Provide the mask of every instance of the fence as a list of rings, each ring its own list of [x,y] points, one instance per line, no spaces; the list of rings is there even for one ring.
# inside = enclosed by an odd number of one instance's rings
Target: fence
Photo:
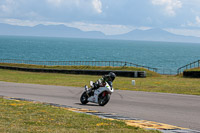
[[[152,71],[157,72],[157,68],[155,68],[139,65],[133,63],[122,61],[40,61],[26,60],[10,59],[0,59],[0,63],[6,63],[21,64],[25,64],[40,65],[57,66],[107,66],[118,67],[123,66],[138,67],[145,68]]]
[[[175,70],[171,69],[159,68],[157,69],[157,73],[164,75],[176,75],[177,71],[176,73],[176,68]]]
[[[196,61],[181,67],[177,69],[177,74],[179,74],[183,72],[185,70],[197,67],[200,67],[200,60],[199,60],[197,61]]]

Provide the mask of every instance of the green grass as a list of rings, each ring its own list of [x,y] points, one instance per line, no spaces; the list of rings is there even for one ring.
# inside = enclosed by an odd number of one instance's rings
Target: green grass
[[[72,69],[78,70],[76,69],[85,70],[115,70],[130,71],[146,71],[148,77],[157,76],[159,76],[159,74],[152,71],[150,71],[144,68],[134,67],[114,67],[108,66],[104,67],[96,66],[54,66],[38,65],[34,65],[24,64],[20,64],[4,63],[0,63],[0,66],[10,66],[15,67],[30,68],[38,68],[53,69],[61,69],[74,70]]]
[[[172,93],[183,94],[200,95],[200,79],[196,78],[184,78],[180,76],[173,76],[159,75],[161,76],[142,78],[135,78],[117,77],[113,84],[115,89],[126,90],[140,91],[155,92]],[[40,73],[26,72],[16,71],[6,70],[0,69],[0,81],[14,82],[21,83],[25,83],[40,84],[49,85],[70,86],[82,87],[86,84],[89,84],[89,81],[95,81],[100,78],[102,77],[100,76],[78,75],[63,74],[47,73]],[[131,82],[133,80],[137,81],[135,86],[133,86]]]
[[[198,68],[194,68],[185,70],[186,71],[200,71],[200,67],[196,67]]]
[[[137,133],[158,133],[158,131],[154,131],[146,130],[136,127],[127,126],[123,121],[118,121],[114,120],[112,121],[104,119],[98,118],[97,116],[93,116],[84,114],[81,114],[69,111],[62,108],[53,107],[49,105],[39,104],[41,103],[35,103],[24,101],[9,100],[0,98],[0,132],[13,133],[33,133],[37,132],[46,133],[53,133],[57,132],[62,133],[86,133],[90,132],[92,133],[97,132],[120,133],[124,132]]]

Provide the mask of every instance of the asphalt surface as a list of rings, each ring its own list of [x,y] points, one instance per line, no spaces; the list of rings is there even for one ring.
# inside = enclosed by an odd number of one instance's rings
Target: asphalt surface
[[[116,90],[111,96],[109,103],[103,107],[99,106],[96,104],[90,103],[86,105],[81,105],[80,100],[81,93],[84,91],[84,88],[72,87],[55,86],[45,85],[41,85],[27,84],[17,83],[1,82],[0,80],[0,95],[18,98],[24,98],[44,102],[54,103],[71,106],[81,108],[89,109],[107,113],[115,113],[119,115],[135,118],[158,122],[172,125],[181,127],[188,128],[195,130],[200,130],[200,96],[186,95],[173,94],[157,93],[148,92],[128,91]]]

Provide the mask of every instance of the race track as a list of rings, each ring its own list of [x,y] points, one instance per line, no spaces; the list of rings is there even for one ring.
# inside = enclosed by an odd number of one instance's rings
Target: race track
[[[111,99],[107,105],[103,107],[97,105],[92,103],[85,105],[81,105],[79,100],[82,92],[85,89],[76,87],[51,86],[47,85],[41,85],[27,84],[17,83],[1,82],[0,80],[0,95],[5,96],[13,97],[30,99],[43,102],[55,103],[65,105],[81,108],[96,110],[102,112],[111,113],[115,113],[119,115],[136,118],[152,121],[173,125],[191,129],[196,130],[200,130],[200,96],[169,94],[159,93],[145,92],[127,91],[117,90],[111,95]]]

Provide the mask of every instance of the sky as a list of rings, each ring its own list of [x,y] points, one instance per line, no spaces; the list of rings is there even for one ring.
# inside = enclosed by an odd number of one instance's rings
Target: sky
[[[34,26],[38,24],[52,25],[63,24],[67,26],[78,28],[84,31],[101,31],[107,35],[120,34],[126,33],[132,30],[136,29],[140,29],[144,30],[154,28],[160,28],[168,31],[174,33],[183,35],[196,36],[200,37],[200,0],[0,0],[0,23],[5,23],[14,25],[29,26]]]

